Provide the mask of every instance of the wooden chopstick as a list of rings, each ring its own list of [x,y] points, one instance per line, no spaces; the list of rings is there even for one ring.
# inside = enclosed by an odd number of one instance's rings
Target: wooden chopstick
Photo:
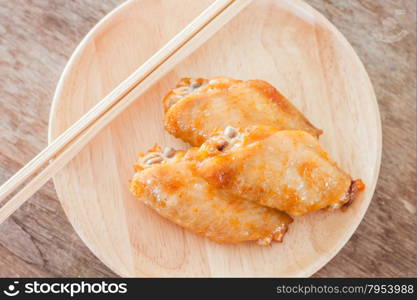
[[[57,138],[33,159],[0,187],[0,203],[19,188],[30,177],[37,175],[0,208],[0,224],[14,212],[55,174],[64,166],[96,135],[117,116],[140,96],[152,85],[182,60],[198,48],[253,0],[217,0],[205,10],[179,33],[175,36],[163,47],[152,56],[148,60],[76,122]]]

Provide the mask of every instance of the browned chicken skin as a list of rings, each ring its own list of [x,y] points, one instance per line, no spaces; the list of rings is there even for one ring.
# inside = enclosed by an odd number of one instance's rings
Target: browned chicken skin
[[[198,149],[189,150],[186,156],[189,160],[198,161],[197,172],[212,186],[256,203],[283,211],[291,215],[298,216],[324,208],[334,209],[349,205],[364,186],[360,180],[353,181],[351,177],[340,169],[320,146],[316,138],[303,131],[285,130],[279,130],[273,127],[263,126],[255,126],[239,132],[231,127],[227,127],[224,132],[214,135]]]
[[[164,97],[163,102],[165,113],[165,128],[173,135],[194,146],[200,146],[215,130],[222,129],[229,125],[238,128],[245,128],[255,125],[266,125],[273,126],[280,130],[303,130],[317,137],[323,132],[313,126],[286,98],[267,82],[260,80],[252,80],[244,81],[221,77],[216,77],[210,80],[199,78],[195,79],[185,78],[181,80],[176,87]]]
[[[167,148],[163,151],[157,146],[146,153],[140,154],[130,186],[132,194],[155,210],[162,216],[187,229],[220,243],[236,243],[246,241],[256,241],[263,246],[275,241],[281,242],[292,220],[287,214],[298,216],[321,209],[333,209],[347,207],[365,187],[361,180],[354,180],[337,166],[320,146],[317,137],[323,132],[311,124],[290,102],[268,83],[260,80],[241,81],[223,77],[217,77],[210,80],[199,78],[195,79],[183,78],[176,87],[164,97],[165,125],[168,132],[196,147],[183,151]]]
[[[182,159],[185,152],[168,149],[162,152],[158,146],[147,153],[141,155],[135,167],[137,172],[131,182],[130,188],[133,194],[150,207],[157,211],[160,215],[183,227],[217,242],[226,243],[234,243],[246,241],[256,241],[262,245],[267,245],[274,241],[281,242],[292,219],[287,215],[278,211],[259,205],[253,202],[244,200],[236,196],[229,195],[225,192],[211,186],[195,172],[195,162]]]

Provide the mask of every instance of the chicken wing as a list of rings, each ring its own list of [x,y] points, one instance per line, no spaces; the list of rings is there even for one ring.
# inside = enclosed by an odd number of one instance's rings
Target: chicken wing
[[[195,79],[185,78],[180,81],[177,86],[164,97],[163,102],[165,113],[165,127],[169,133],[194,146],[200,146],[216,129],[223,129],[228,125],[238,128],[246,128],[253,125],[270,125],[282,130],[303,130],[317,137],[323,132],[319,129],[315,128],[300,111],[295,108],[289,101],[267,82],[259,80],[242,81],[223,77],[217,77],[210,80],[199,78]]]
[[[224,132],[213,136],[197,150],[191,150],[186,156],[189,160],[197,161],[197,172],[212,186],[256,203],[280,210],[294,216],[303,215],[310,212],[325,208],[334,209],[348,206],[353,200],[358,192],[364,188],[364,184],[359,180],[352,181],[351,177],[340,169],[320,146],[316,138],[303,131],[295,131],[279,130],[273,127],[257,126],[240,131],[228,126]]]
[[[246,241],[256,241],[262,245],[267,245],[274,241],[281,242],[292,219],[286,214],[257,204],[253,202],[244,200],[237,196],[231,196],[225,192],[212,187],[203,179],[195,173],[195,162],[184,159],[184,151],[175,151],[171,149],[166,149],[162,152],[158,146],[146,153],[141,155],[135,167],[136,172],[130,186],[131,192],[147,205],[155,210],[162,216],[183,227],[217,242],[226,243],[236,243]]]

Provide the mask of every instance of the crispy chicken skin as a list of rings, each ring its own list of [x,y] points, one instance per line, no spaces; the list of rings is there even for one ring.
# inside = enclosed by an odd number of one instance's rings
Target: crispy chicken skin
[[[169,149],[162,150],[157,146],[148,152],[140,155],[139,160],[135,167],[136,172],[130,186],[131,192],[148,206],[154,209],[162,216],[177,224],[198,234],[220,243],[236,243],[246,241],[256,241],[261,245],[267,245],[274,241],[281,242],[292,219],[284,213],[257,204],[253,202],[244,200],[237,196],[230,196],[225,192],[211,186],[195,172],[195,162],[190,160],[184,160],[184,151],[176,151]]]
[[[209,80],[201,78],[184,78],[164,97],[165,127],[169,133],[194,146],[186,151],[177,151],[171,148],[162,149],[158,146],[140,155],[135,167],[135,174],[130,183],[130,189],[133,195],[164,217],[186,229],[220,243],[235,243],[254,240],[261,245],[269,245],[274,241],[281,242],[292,220],[291,216],[300,216],[322,209],[347,208],[365,186],[361,180],[352,180],[351,176],[340,169],[318,143],[318,138],[322,132],[311,124],[289,101],[267,82],[259,80],[242,81],[224,77],[216,77]]]
[[[260,80],[252,80],[244,81],[221,77],[216,77],[210,80],[199,78],[195,79],[185,78],[180,81],[177,86],[164,97],[163,102],[165,113],[165,127],[169,133],[194,146],[199,146],[216,130],[223,129],[228,125],[238,128],[246,128],[253,125],[269,125],[281,130],[303,130],[318,138],[322,131],[314,127],[301,112],[296,109],[286,98],[267,82]]]
[[[185,155],[189,160],[197,161],[197,172],[212,186],[256,203],[283,211],[293,216],[300,216],[321,209],[335,209],[349,205],[354,199],[357,193],[365,187],[361,180],[352,181],[351,177],[337,166],[320,146],[316,138],[304,131],[282,130],[266,126],[255,126],[244,130],[239,131],[231,127],[226,128],[224,132],[213,136],[197,150],[191,150]]]

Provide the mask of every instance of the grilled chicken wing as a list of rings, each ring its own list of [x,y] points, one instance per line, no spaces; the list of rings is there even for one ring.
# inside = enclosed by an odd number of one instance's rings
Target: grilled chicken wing
[[[217,77],[210,80],[200,78],[196,79],[185,78],[180,81],[176,87],[164,97],[163,103],[166,114],[165,119],[165,128],[173,135],[194,146],[200,146],[215,130],[223,129],[228,125],[238,128],[246,128],[253,125],[270,125],[282,130],[303,130],[317,137],[323,132],[315,127],[289,101],[267,82],[259,80],[242,81],[223,77]]]
[[[340,169],[320,146],[316,138],[303,131],[283,131],[272,127],[256,126],[240,132],[231,127],[227,127],[224,132],[213,136],[197,150],[192,148],[187,155],[189,160],[200,161],[197,165],[197,172],[212,186],[256,203],[280,210],[294,216],[303,215],[310,212],[325,208],[334,209],[349,205],[355,197],[358,191],[365,187],[361,180],[352,181],[351,177]]]
[[[257,204],[253,202],[244,200],[237,196],[230,196],[225,192],[211,186],[195,173],[195,162],[183,159],[185,151],[175,151],[171,149],[166,149],[161,153],[160,147],[156,147],[147,153],[141,155],[135,167],[137,172],[131,182],[130,189],[133,194],[150,207],[154,209],[162,216],[183,227],[217,242],[228,243],[234,243],[246,241],[256,241],[262,245],[269,245],[273,240],[281,242],[292,219],[286,214]]]

